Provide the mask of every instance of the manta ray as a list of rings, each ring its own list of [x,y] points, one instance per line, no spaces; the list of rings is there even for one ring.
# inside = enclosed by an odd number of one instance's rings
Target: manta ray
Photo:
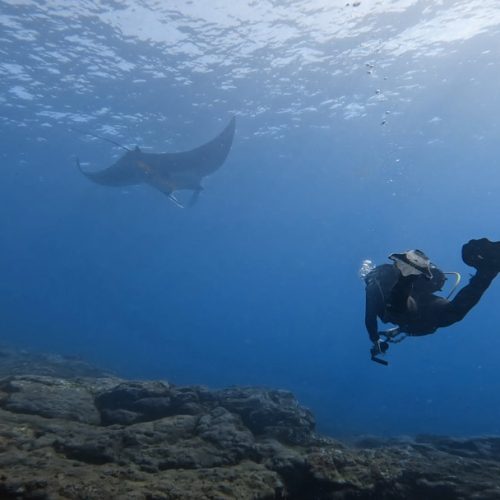
[[[210,141],[191,150],[175,153],[145,153],[137,146],[132,150],[113,141],[87,132],[85,133],[112,143],[126,150],[125,154],[112,165],[100,171],[84,171],[77,157],[76,162],[79,169],[86,177],[98,184],[109,186],[126,186],[144,183],[156,188],[164,194],[179,207],[185,208],[173,194],[177,190],[192,190],[192,195],[188,205],[192,206],[197,200],[200,193],[203,189],[201,182],[203,178],[213,173],[222,166],[231,148],[235,129],[235,118],[233,117],[223,131]]]

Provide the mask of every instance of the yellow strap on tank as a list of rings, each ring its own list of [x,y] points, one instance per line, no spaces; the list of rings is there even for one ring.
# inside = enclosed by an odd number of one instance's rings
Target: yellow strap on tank
[[[458,272],[444,272],[445,275],[455,275],[455,283],[451,290],[447,296],[446,299],[449,300],[450,298],[454,293],[459,285],[461,281],[461,274]]]

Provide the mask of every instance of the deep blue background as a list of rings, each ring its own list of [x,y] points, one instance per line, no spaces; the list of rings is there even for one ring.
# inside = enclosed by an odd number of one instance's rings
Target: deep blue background
[[[391,99],[362,118],[326,117],[321,111],[304,113],[299,124],[279,112],[282,102],[270,100],[267,112],[256,117],[239,111],[240,97],[253,92],[251,82],[244,82],[219,106],[194,112],[190,101],[204,92],[207,103],[220,92],[211,76],[201,75],[187,90],[152,81],[136,93],[123,93],[133,85],[128,79],[114,83],[103,80],[94,91],[95,105],[89,96],[68,93],[60,102],[77,114],[105,105],[120,113],[156,112],[168,121],[122,125],[120,140],[127,144],[141,143],[157,151],[190,149],[218,133],[235,112],[238,121],[233,148],[223,168],[205,181],[205,190],[195,208],[181,211],[159,193],[143,185],[125,190],[96,186],[80,175],[73,163],[76,155],[98,167],[110,164],[120,150],[71,132],[68,120],[52,121],[50,128],[32,119],[31,105],[3,109],[12,122],[2,127],[2,168],[0,172],[0,326],[4,342],[24,348],[78,355],[127,377],[162,378],[178,384],[198,383],[214,387],[255,384],[290,389],[317,415],[319,430],[337,435],[364,433],[411,434],[423,432],[469,434],[500,433],[500,342],[499,319],[500,281],[495,282],[476,308],[461,323],[424,338],[409,339],[390,349],[387,369],[371,362],[364,324],[364,287],[356,272],[365,257],[383,263],[390,252],[422,248],[444,270],[460,271],[466,283],[470,270],[460,260],[461,245],[473,236],[500,239],[499,223],[498,124],[498,35],[492,32],[458,44],[446,55],[421,62],[401,60],[386,70],[387,82],[372,82],[364,70],[332,82],[319,75],[314,84],[326,94],[340,96],[358,92],[367,102],[381,84],[389,87],[410,64],[420,74],[419,85],[402,100]],[[279,137],[255,133],[266,126],[283,126]],[[131,58],[154,49],[135,44]],[[26,57],[19,41],[16,61]],[[84,125],[96,130],[97,122]],[[11,126],[18,119],[24,126]]]

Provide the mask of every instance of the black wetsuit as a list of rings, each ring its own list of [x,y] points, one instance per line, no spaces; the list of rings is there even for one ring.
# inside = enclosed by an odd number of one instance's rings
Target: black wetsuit
[[[436,295],[428,290],[428,281],[423,275],[403,277],[395,265],[385,264],[377,267],[366,276],[366,299],[365,324],[371,340],[375,342],[379,339],[377,317],[384,323],[392,323],[399,326],[400,331],[415,336],[420,336],[434,333],[438,328],[448,326],[463,319],[468,312],[476,305],[497,274],[497,271],[479,270],[471,279],[467,286],[463,287],[451,301]]]

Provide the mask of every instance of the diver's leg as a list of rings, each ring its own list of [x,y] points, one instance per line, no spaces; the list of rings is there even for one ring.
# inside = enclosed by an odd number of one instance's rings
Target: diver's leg
[[[471,240],[462,247],[462,259],[468,265],[477,269],[477,273],[471,278],[467,286],[461,289],[452,301],[446,306],[441,304],[441,310],[436,312],[436,318],[440,319],[439,326],[447,326],[463,319],[468,312],[477,304],[500,270],[500,242],[492,242],[484,238],[477,240]]]
[[[438,326],[447,326],[463,319],[468,312],[478,303],[484,293],[491,284],[497,274],[496,272],[479,271],[476,275],[471,278],[468,285],[461,289],[455,297],[449,304],[447,312],[446,324]]]

